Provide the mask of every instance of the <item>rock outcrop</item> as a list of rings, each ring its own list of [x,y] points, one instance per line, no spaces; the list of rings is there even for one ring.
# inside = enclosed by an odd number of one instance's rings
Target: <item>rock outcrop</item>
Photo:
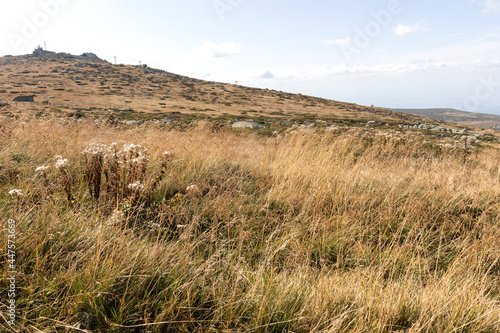
[[[65,59],[74,59],[86,61],[96,63],[109,64],[109,62],[105,60],[101,59],[93,53],[87,52],[89,53],[84,53],[80,56],[74,55],[67,53],[59,53],[48,51],[38,48],[31,54],[24,56],[28,58],[37,57],[42,58]]]
[[[262,129],[263,127],[262,125],[254,121],[238,121],[232,124],[233,129],[234,128],[247,128],[251,129],[256,130]]]

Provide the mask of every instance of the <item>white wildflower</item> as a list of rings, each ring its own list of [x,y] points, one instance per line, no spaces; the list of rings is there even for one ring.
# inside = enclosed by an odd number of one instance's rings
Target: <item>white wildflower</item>
[[[139,181],[132,183],[128,185],[128,188],[135,191],[140,191],[144,190],[144,185]]]
[[[36,168],[35,172],[44,172],[48,170],[49,168],[50,170],[50,166],[41,166],[37,168]]]
[[[131,144],[129,145],[124,145],[123,150],[122,150],[124,155],[129,157],[130,158],[136,158],[140,157],[144,155],[149,151],[145,148],[140,145],[137,145]],[[139,160],[134,160],[136,161],[132,161],[132,163],[137,163],[142,161]],[[145,158],[146,160],[147,162],[147,158]]]
[[[16,195],[15,196],[19,197],[23,196],[23,195],[22,191],[17,189],[14,189],[8,192],[8,194],[12,196]]]
[[[97,155],[101,154],[105,151],[106,147],[107,146],[103,144],[91,143],[85,148],[82,153],[84,154],[91,155]]]
[[[197,185],[191,185],[187,187],[186,190],[188,192],[195,191],[199,191],[199,189]]]
[[[146,155],[142,155],[138,156],[138,157],[131,160],[129,161],[133,164],[139,164],[144,162],[148,162],[149,160]]]
[[[117,144],[118,143],[114,142],[107,148],[107,152],[109,153],[113,153],[117,151],[118,150],[117,148]]]
[[[202,191],[200,189],[197,185],[191,185],[186,188],[186,192],[188,196],[193,197],[201,196],[202,195]]]
[[[140,145],[131,144],[129,145],[124,145],[124,149],[123,147],[124,152],[134,151],[138,151],[143,147]]]
[[[108,220],[108,224],[114,225],[112,224],[117,224],[121,223],[124,219],[124,213],[122,210],[116,209],[115,209],[111,216],[110,216]]]
[[[68,166],[69,162],[67,159],[63,159],[61,156],[56,156],[57,160],[55,164],[55,168],[58,169],[64,168]]]

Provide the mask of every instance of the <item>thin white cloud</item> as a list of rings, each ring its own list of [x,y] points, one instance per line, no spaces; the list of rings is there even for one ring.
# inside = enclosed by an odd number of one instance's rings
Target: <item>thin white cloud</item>
[[[402,36],[413,33],[425,31],[429,30],[429,29],[426,23],[422,22],[419,22],[413,25],[406,25],[400,24],[396,27],[393,29],[394,33],[400,36]]]
[[[324,40],[323,42],[328,45],[346,45],[351,43],[351,37],[349,36],[347,37],[342,39],[332,40]]]
[[[284,67],[279,69],[280,75],[278,76],[273,75],[274,79],[283,81],[322,80],[327,80],[341,76],[361,76],[365,77],[370,76],[396,76],[408,73],[426,72],[427,73],[438,72],[445,69],[466,71],[469,70],[500,70],[500,61],[496,60],[453,61],[436,61],[432,59],[419,59],[410,61],[397,63],[388,63],[372,66],[349,66],[344,63],[340,65],[336,66],[313,64],[300,66]],[[255,79],[260,80],[265,79],[265,75],[261,75]]]
[[[207,58],[223,58],[232,57],[240,55],[244,53],[244,48],[238,44],[234,42],[229,42],[218,44],[212,42],[206,41],[194,52],[198,55]]]
[[[472,0],[472,2],[480,2],[483,7],[484,7],[482,11],[485,14],[495,15],[496,14],[500,14],[500,0]]]
[[[275,78],[274,74],[272,72],[268,71],[266,71],[266,72],[260,75],[259,78],[266,79],[271,79]]]

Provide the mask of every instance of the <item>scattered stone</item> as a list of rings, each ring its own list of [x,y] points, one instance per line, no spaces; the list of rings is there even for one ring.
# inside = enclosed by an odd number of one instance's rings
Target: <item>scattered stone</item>
[[[326,126],[325,130],[328,132],[333,132],[340,131],[340,128],[338,126],[330,125],[328,126]]]
[[[254,121],[238,121],[232,124],[232,128],[247,128],[255,130],[258,130],[263,128],[263,126],[258,123]]]
[[[141,120],[124,120],[126,121],[121,121],[121,123],[125,125],[136,126],[142,125],[145,122]]]

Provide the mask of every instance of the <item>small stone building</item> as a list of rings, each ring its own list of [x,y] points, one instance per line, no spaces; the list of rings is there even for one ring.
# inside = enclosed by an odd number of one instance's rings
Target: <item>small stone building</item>
[[[19,96],[17,97],[12,101],[17,102],[23,102],[34,103],[34,95],[30,95],[32,96]]]

